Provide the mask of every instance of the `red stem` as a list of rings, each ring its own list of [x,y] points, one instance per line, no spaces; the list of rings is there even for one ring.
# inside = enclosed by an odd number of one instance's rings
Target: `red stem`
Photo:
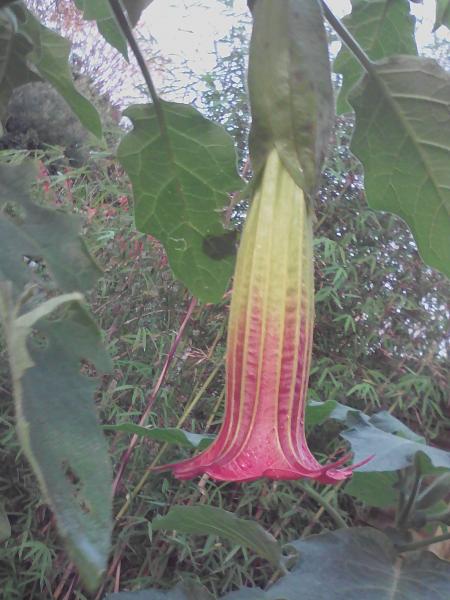
[[[146,408],[139,422],[140,427],[144,425],[151,411],[156,398],[163,383],[167,375],[168,370],[173,359],[185,329],[196,306],[197,302],[193,297],[181,325],[167,356],[160,374],[154,387],[148,397]],[[112,490],[114,496],[122,479],[124,471],[131,457],[132,453],[141,436],[134,434],[127,449],[123,454],[117,471]]]

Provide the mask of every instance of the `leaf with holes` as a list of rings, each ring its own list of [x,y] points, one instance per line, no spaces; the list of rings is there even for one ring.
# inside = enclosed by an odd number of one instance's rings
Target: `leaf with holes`
[[[374,209],[392,212],[404,219],[410,227],[423,260],[429,265],[450,276],[450,76],[434,60],[416,57],[398,56],[376,64],[372,75],[366,75],[351,94],[350,101],[356,112],[356,126],[352,142],[351,149],[363,164],[367,199],[370,206]]]
[[[160,110],[153,105],[141,105],[128,108],[124,114],[132,120],[135,129],[124,137],[118,149],[118,158],[131,179],[135,201],[135,219],[137,230],[154,235],[164,244],[174,275],[185,283],[192,293],[204,302],[217,302],[221,299],[233,271],[234,255],[212,257],[207,247],[208,238],[226,235],[227,231],[222,224],[223,214],[230,201],[229,194],[239,189],[242,183],[236,172],[236,156],[232,138],[219,126],[207,120],[195,109],[187,105],[161,101]]]
[[[11,9],[7,7],[0,9],[0,118],[3,117],[13,89],[27,83],[34,81],[40,81],[38,74],[31,70],[26,62],[33,49],[33,45],[28,37],[17,30],[17,18]]]
[[[31,200],[30,189],[36,178],[36,169],[32,162],[25,162],[20,165],[0,165],[0,281],[11,281],[13,288],[13,294],[16,298],[29,280],[37,280],[38,276],[27,267],[24,261],[24,256],[32,257],[36,260],[43,260],[58,287],[64,291],[88,291],[96,282],[100,271],[90,256],[81,237],[81,220],[75,216],[36,204]],[[48,277],[39,279],[40,285],[49,286]]]
[[[209,434],[198,434],[186,431],[182,429],[172,427],[164,428],[145,427],[130,423],[113,425],[103,425],[104,430],[118,431],[133,434],[160,442],[171,444],[176,444],[183,447],[194,448],[202,450],[209,446],[216,436]]]
[[[208,506],[174,506],[166,516],[155,519],[152,523],[152,530],[159,530],[163,529],[176,530],[185,533],[193,533],[207,535],[217,535],[239,545],[249,548],[276,566],[282,566],[281,547],[272,535],[260,526],[257,522],[239,518],[234,514],[219,508]]]
[[[353,0],[351,14],[343,18],[343,22],[367,54],[373,60],[378,60],[397,54],[406,54],[417,55],[417,50],[414,34],[415,26],[415,19],[410,14],[410,6],[408,0]],[[342,75],[343,79],[337,102],[337,114],[348,112],[353,109],[348,102],[348,94],[364,73],[363,68],[351,52],[343,45],[334,62],[334,71]]]
[[[65,100],[84,126],[95,135],[100,138],[102,134],[102,127],[99,115],[94,106],[75,88],[69,63],[70,43],[65,39],[41,24],[30,11],[26,11],[26,21],[21,25],[21,29],[34,43],[34,49],[30,56],[30,61],[36,68],[40,75],[52,85]]]
[[[112,526],[111,470],[107,448],[98,423],[92,399],[99,380],[91,374],[108,371],[111,367],[110,360],[102,345],[100,333],[82,303],[83,298],[79,292],[58,296],[19,316],[13,302],[10,283],[1,283],[0,288],[0,309],[12,376],[18,433],[24,451],[34,470],[45,498],[55,513],[58,527],[70,556],[77,566],[87,587],[95,588],[106,565],[109,552]],[[53,315],[58,308],[62,314]]]

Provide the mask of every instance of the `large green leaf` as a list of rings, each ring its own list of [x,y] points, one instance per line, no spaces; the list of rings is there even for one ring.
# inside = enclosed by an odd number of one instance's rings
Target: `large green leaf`
[[[416,57],[398,56],[376,64],[373,75],[366,75],[351,94],[350,101],[356,112],[356,125],[351,148],[364,166],[366,195],[369,205],[374,209],[392,212],[404,219],[411,229],[423,260],[431,266],[450,276],[450,97],[450,76],[434,60]]]
[[[244,588],[226,595],[222,600],[448,600],[450,585],[450,564],[429,552],[416,553],[412,555],[399,556],[389,538],[379,531],[369,528],[350,528],[310,537],[290,544],[299,554],[298,562],[288,574],[282,577],[266,591],[255,588]],[[144,592],[110,595],[110,599],[127,600],[192,600],[187,595],[177,595],[177,589],[164,596],[162,592],[148,590]]]
[[[100,138],[102,134],[102,127],[99,115],[94,106],[81,94],[75,88],[69,63],[70,43],[64,38],[41,24],[30,11],[26,12],[26,20],[21,26],[21,30],[34,42],[34,49],[29,58],[41,76],[49,82],[61,95],[65,100],[84,126],[95,135]]]
[[[128,48],[126,39],[119,26],[113,13],[108,0],[75,0],[76,5],[83,13],[84,20],[95,20],[100,34],[104,37],[107,42],[115,48],[128,60]]]
[[[361,46],[372,60],[383,59],[395,54],[418,54],[414,36],[415,20],[410,14],[410,8],[408,0],[352,0],[352,13],[342,20]],[[337,113],[350,112],[352,109],[348,102],[348,94],[364,73],[362,66],[344,44],[334,61],[334,71],[343,75],[342,85],[337,100]]]
[[[90,377],[81,370],[93,369],[86,362],[92,363],[97,372],[110,370],[110,360],[101,343],[100,332],[82,304],[82,296],[77,293],[58,296],[19,316],[13,302],[10,283],[1,283],[0,288],[0,314],[6,339],[15,399],[17,426],[22,447],[35,472],[46,500],[54,511],[59,529],[69,554],[78,567],[85,584],[90,588],[94,588],[106,566],[109,551],[112,526],[111,491],[112,474],[107,449],[97,420],[92,398],[98,383],[97,378]],[[57,308],[65,312],[56,319],[52,314]]]
[[[405,434],[406,427],[393,417],[390,418],[400,424],[397,430],[386,431],[387,416],[381,421],[373,417],[368,418],[356,412],[349,412],[347,419],[347,425],[351,428],[340,434],[350,443],[354,456],[354,462],[358,462],[372,456],[371,460],[359,468],[357,472],[364,472],[393,471],[413,466],[416,454],[420,453],[429,459],[422,462],[425,470],[428,462],[434,467],[450,469],[450,453],[426,444],[412,432],[410,436]]]
[[[286,167],[297,182],[306,192],[314,192],[328,144],[333,120],[334,109],[327,41],[320,4],[317,0],[285,0],[279,3],[268,0],[258,0],[253,8],[254,22],[250,48],[248,84],[252,114],[252,126],[250,136],[250,149],[253,169],[258,174],[264,165],[271,148],[276,147]]]
[[[201,585],[194,581],[185,581],[169,591],[153,590],[147,590],[135,592],[123,592],[114,594],[110,594],[106,596],[105,600],[214,600],[212,595]]]
[[[86,291],[93,287],[100,273],[98,268],[90,256],[80,235],[81,229],[81,220],[77,217],[36,204],[30,198],[30,188],[36,178],[36,170],[32,163],[24,162],[21,166],[0,165],[0,281],[8,281],[12,283],[15,297],[19,294],[28,280],[38,277],[25,265],[24,256],[32,257],[36,260],[44,260],[58,287],[64,291]]]
[[[131,423],[125,423],[116,425],[106,425],[102,427],[106,430],[119,431],[129,433],[157,441],[172,444],[176,444],[183,447],[194,448],[202,450],[209,446],[214,439],[216,435],[206,434],[198,434],[172,427],[164,428],[146,427]]]
[[[398,497],[398,489],[395,487],[398,481],[398,477],[394,471],[389,472],[378,472],[368,473],[354,472],[351,479],[345,488],[345,492],[369,506],[381,508],[391,507],[396,505]]]
[[[11,9],[7,7],[0,9],[0,118],[3,117],[13,89],[27,83],[40,80],[38,74],[31,70],[28,65],[27,60],[33,49],[33,45],[29,39],[22,33],[18,31],[18,24],[17,17]]]
[[[221,127],[207,120],[195,109],[186,105],[161,101],[159,116],[153,105],[143,105],[130,107],[123,113],[133,121],[134,130],[125,136],[118,149],[118,158],[132,180],[135,202],[135,226],[142,232],[152,234],[164,244],[174,274],[188,286],[192,293],[205,302],[216,302],[221,299],[233,270],[234,256],[217,256],[209,251],[210,241],[230,234],[222,225],[223,212],[229,203],[229,194],[242,186],[236,171],[236,157],[232,139]]]
[[[276,566],[280,566],[282,562],[281,548],[275,538],[264,529],[257,522],[238,518],[232,513],[219,508],[203,505],[205,506],[174,506],[166,516],[155,519],[152,523],[152,530],[158,530],[163,529],[176,530],[186,533],[193,533],[207,535],[217,535],[225,538],[236,544],[249,548]]]
[[[434,25],[433,30],[434,31],[443,25],[450,29],[450,0],[436,0],[436,17]]]

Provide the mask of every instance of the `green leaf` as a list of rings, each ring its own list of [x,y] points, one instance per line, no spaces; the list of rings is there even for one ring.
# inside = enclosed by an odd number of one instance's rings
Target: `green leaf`
[[[321,424],[329,418],[332,417],[333,412],[337,409],[339,403],[334,400],[329,400],[324,402],[314,401],[309,401],[306,407],[305,424],[306,422],[307,427],[313,427]]]
[[[111,470],[107,448],[98,423],[92,399],[98,383],[97,378],[87,376],[84,371],[93,369],[86,361],[92,364],[97,372],[105,372],[111,368],[110,360],[101,343],[100,332],[82,304],[82,295],[74,293],[56,297],[17,317],[17,308],[12,305],[11,285],[4,283],[0,285],[0,313],[2,317],[14,389],[18,433],[24,451],[34,470],[45,498],[55,513],[59,531],[63,537],[68,553],[77,566],[87,588],[95,588],[106,565],[109,552],[112,526]],[[52,314],[57,308],[65,310],[56,318]]]
[[[0,281],[12,281],[14,296],[18,295],[30,278],[35,277],[24,261],[24,256],[32,257],[36,260],[43,260],[59,288],[64,291],[87,291],[94,286],[100,272],[90,256],[80,235],[81,229],[81,221],[78,217],[66,214],[62,211],[50,209],[33,203],[30,197],[30,188],[36,178],[36,169],[31,162],[27,161],[20,165],[0,165]],[[41,280],[40,284],[49,286],[48,281]]]
[[[450,276],[450,110],[450,76],[434,60],[416,57],[398,56],[377,64],[374,68],[375,75],[366,75],[351,94],[350,101],[356,112],[356,125],[351,148],[364,166],[366,195],[369,205],[374,209],[392,212],[404,219],[410,226],[423,260],[429,265]]]
[[[11,526],[6,512],[2,503],[0,501],[0,543],[6,541],[11,535]]]
[[[201,585],[194,581],[184,581],[173,589],[167,592],[159,590],[147,590],[135,592],[124,592],[106,595],[105,600],[214,600],[212,595]]]
[[[34,81],[40,81],[38,74],[31,70],[28,65],[27,60],[33,49],[33,45],[29,39],[22,33],[18,31],[18,24],[16,16],[10,8],[2,8],[0,11],[0,119],[4,116],[6,108],[11,96],[13,89],[27,83]]]
[[[236,157],[232,139],[221,127],[207,120],[195,109],[186,105],[161,101],[162,123],[153,105],[143,105],[130,107],[123,113],[133,121],[134,130],[125,136],[118,149],[118,158],[130,177],[133,187],[135,202],[135,219],[137,230],[154,235],[164,244],[174,275],[185,283],[192,293],[205,302],[218,302],[222,297],[233,270],[234,256],[210,257],[207,250],[207,241],[212,236],[224,236],[227,232],[222,225],[222,214],[229,203],[229,193],[239,189],[242,183],[236,172]]]
[[[233,513],[217,508],[206,506],[174,506],[166,516],[155,519],[152,523],[152,530],[158,530],[162,529],[177,530],[184,533],[191,533],[207,535],[217,535],[223,537],[236,544],[249,548],[276,566],[280,566],[282,562],[281,548],[273,536],[261,527],[258,523],[236,517]]]
[[[254,24],[250,47],[248,83],[252,111],[252,126],[250,136],[250,149],[253,170],[257,175],[261,170],[271,149],[276,147],[286,167],[297,182],[308,194],[317,188],[317,182],[330,137],[334,113],[334,105],[326,34],[320,4],[315,0],[286,0],[280,3],[269,0],[258,0],[253,9]]]
[[[429,460],[432,466],[450,469],[450,453],[417,441],[417,436],[406,436],[405,431],[401,430],[397,433],[390,433],[385,430],[374,417],[366,418],[356,412],[349,412],[346,424],[352,427],[341,434],[351,445],[354,456],[354,462],[358,462],[372,455],[373,457],[369,462],[358,468],[357,472],[392,471],[412,466],[417,452],[425,455]],[[422,468],[427,470],[427,461],[423,461]]]
[[[433,28],[433,32],[437,30],[441,26],[443,25],[450,29],[450,0],[436,0],[436,19]]]
[[[209,446],[216,436],[208,434],[198,434],[186,431],[182,429],[174,428],[153,428],[140,426],[132,423],[125,423],[116,425],[104,425],[103,430],[120,431],[127,433],[135,434],[139,436],[151,439],[155,441],[164,442],[170,444],[176,444],[183,447],[196,448],[202,450]]]
[[[354,472],[351,479],[345,488],[345,492],[369,506],[380,508],[384,508],[396,505],[398,497],[398,492],[395,486],[398,480],[396,473],[392,471],[390,472],[378,472],[368,473]]]
[[[395,54],[404,54],[417,55],[417,50],[414,34],[415,30],[415,19],[410,14],[410,8],[408,0],[352,0],[352,13],[345,17],[342,21],[371,59],[376,60],[386,58]],[[337,114],[348,112],[352,110],[348,102],[348,96],[350,91],[363,75],[364,71],[361,65],[344,44],[334,61],[334,71],[343,75],[342,85],[337,100]]]
[[[292,571],[272,586],[263,598],[274,600],[299,600],[299,590],[301,590],[301,600],[317,600],[321,599],[346,600],[417,600],[443,600],[447,598],[450,587],[450,564],[441,560],[431,553],[426,552],[401,559],[387,536],[380,532],[370,528],[349,528],[319,535],[295,542],[291,545],[300,553],[299,561]]]
[[[83,18],[88,21],[95,20],[99,32],[109,44],[115,48],[128,60],[128,48],[126,39],[119,26],[113,13],[108,0],[75,0],[76,7],[83,12]]]
[[[130,22],[133,27],[137,24],[143,11],[151,4],[153,0],[122,0],[122,3],[127,13]]]
[[[29,58],[41,76],[51,84],[62,96],[79,119],[82,124],[98,138],[102,138],[102,124],[98,113],[94,106],[81,94],[75,88],[69,63],[70,43],[64,38],[42,25],[31,12],[27,11],[26,20],[21,26],[21,30],[34,41],[34,50]]]

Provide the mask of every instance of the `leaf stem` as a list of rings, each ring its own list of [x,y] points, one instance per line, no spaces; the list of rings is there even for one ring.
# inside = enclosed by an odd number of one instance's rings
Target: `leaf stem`
[[[154,84],[149,70],[146,63],[145,59],[135,38],[131,27],[125,14],[120,4],[120,0],[109,0],[109,3],[116,19],[135,57],[149,92],[159,124],[161,131],[167,134],[167,126],[162,105]]]
[[[333,28],[344,43],[367,72],[373,76],[375,73],[374,64],[366,53],[354,37],[341,21],[337,18],[327,5],[324,0],[320,0],[324,13],[326,19]]]
[[[450,540],[450,532],[446,533],[438,536],[417,541],[405,544],[396,545],[396,549],[400,552],[405,552],[414,551],[428,546],[440,542]]]
[[[408,518],[415,503],[419,489],[422,480],[422,476],[419,469],[416,468],[414,480],[412,488],[407,501],[404,505],[398,517],[398,524],[400,528],[404,528],[407,523]]]
[[[339,513],[322,495],[307,484],[300,482],[298,484],[300,488],[304,490],[307,495],[314,500],[323,507],[326,512],[331,516],[335,523],[338,528],[347,528],[348,526],[345,521]]]

